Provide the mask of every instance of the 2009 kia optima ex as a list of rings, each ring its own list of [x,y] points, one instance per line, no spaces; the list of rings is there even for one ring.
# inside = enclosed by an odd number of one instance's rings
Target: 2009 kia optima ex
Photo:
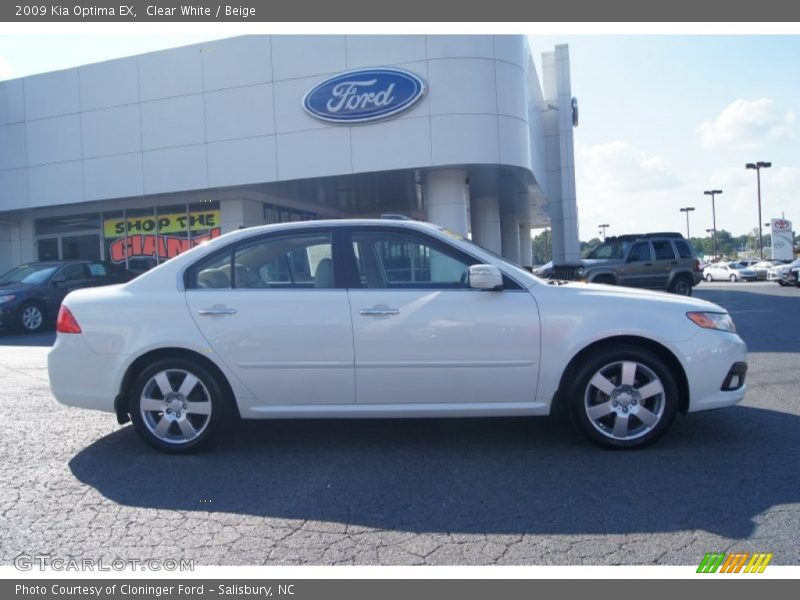
[[[612,448],[639,448],[663,435],[677,414],[733,406],[745,394],[746,350],[728,313],[717,305],[692,298],[605,285],[543,281],[501,258],[437,226],[413,221],[384,219],[323,221],[262,226],[230,233],[184,253],[124,285],[74,291],[66,297],[57,322],[57,340],[48,357],[51,389],[57,400],[66,405],[115,412],[121,424],[130,419],[143,440],[165,452],[189,452],[209,442],[224,423],[238,415],[244,418],[460,417],[546,415],[559,404],[569,409],[580,429],[594,442]]]

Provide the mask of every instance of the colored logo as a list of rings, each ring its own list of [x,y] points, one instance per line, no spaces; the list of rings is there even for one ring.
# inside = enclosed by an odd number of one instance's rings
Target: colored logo
[[[773,220],[773,229],[778,230],[783,230],[791,228],[791,223],[783,219]]]
[[[426,94],[426,83],[418,76],[405,70],[390,68],[378,68],[349,71],[324,80],[311,89],[303,98],[303,107],[313,117],[327,122],[348,124],[353,123],[363,123],[380,120],[395,116],[410,109]]]
[[[706,553],[703,559],[697,569],[696,573],[763,573],[773,556],[773,553]]]

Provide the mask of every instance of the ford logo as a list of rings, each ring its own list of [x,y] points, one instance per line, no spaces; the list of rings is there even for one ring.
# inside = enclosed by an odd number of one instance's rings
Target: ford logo
[[[390,68],[376,68],[355,70],[339,74],[323,81],[307,92],[303,99],[303,107],[312,116],[323,121],[334,123],[362,123],[380,120],[395,116],[410,109],[426,94],[426,83],[415,74],[400,69]]]

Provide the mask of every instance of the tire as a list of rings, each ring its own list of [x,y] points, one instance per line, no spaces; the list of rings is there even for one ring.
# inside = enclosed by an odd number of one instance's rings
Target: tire
[[[588,356],[569,373],[567,395],[566,399],[570,406],[570,412],[575,423],[592,442],[609,449],[639,449],[653,443],[665,433],[674,419],[678,409],[679,395],[675,377],[668,367],[657,355],[646,349],[632,344],[618,344]]]
[[[29,302],[21,307],[18,318],[18,323],[22,330],[28,333],[35,333],[41,331],[44,325],[45,315],[43,307],[39,304],[35,302]]]
[[[678,295],[687,296],[692,296],[692,281],[684,275],[679,275],[674,277],[667,291]]]
[[[738,281],[738,277],[737,276],[732,274],[731,276],[730,274],[730,279],[729,277],[731,283],[735,283]]]
[[[220,429],[230,422],[233,411],[232,399],[228,398],[218,377],[207,368],[189,359],[177,358],[159,360],[148,366],[136,378],[129,392],[129,408],[131,420],[136,431],[145,442],[160,451],[176,454],[190,453],[208,445]]]
[[[784,282],[780,280],[778,280],[778,284],[782,287],[785,287],[787,284]]]
[[[708,282],[712,282],[713,280],[713,278],[711,274],[706,274],[705,276],[705,280]]]

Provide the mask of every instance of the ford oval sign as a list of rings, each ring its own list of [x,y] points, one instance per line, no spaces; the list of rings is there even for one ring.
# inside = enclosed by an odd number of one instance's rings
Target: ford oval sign
[[[395,68],[376,68],[349,71],[329,78],[316,85],[303,98],[303,108],[315,118],[328,122],[345,124],[370,122],[385,119],[399,114],[411,108],[423,97],[426,91],[425,82],[415,74]]]

